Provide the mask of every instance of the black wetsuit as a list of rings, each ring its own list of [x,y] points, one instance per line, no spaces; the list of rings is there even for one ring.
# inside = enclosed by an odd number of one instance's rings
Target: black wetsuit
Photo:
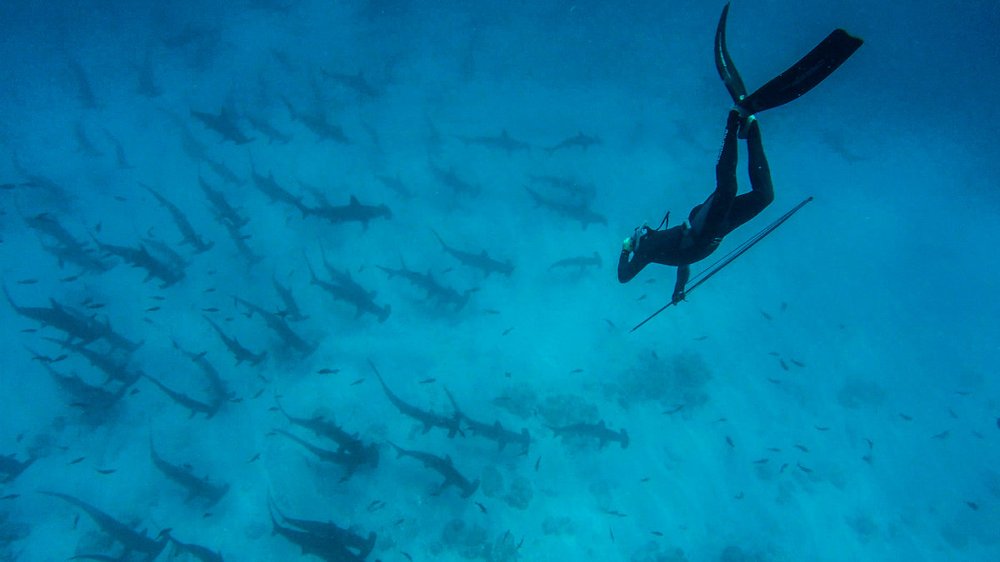
[[[689,275],[689,265],[703,259],[716,250],[723,237],[758,214],[774,200],[773,187],[758,125],[755,119],[748,124],[747,141],[749,157],[749,173],[752,191],[738,196],[736,175],[738,158],[737,135],[741,119],[739,112],[731,111],[728,117],[723,145],[716,167],[716,189],[705,202],[691,210],[687,224],[661,230],[650,230],[639,240],[633,242],[634,251],[623,250],[620,256],[618,271],[619,282],[625,283],[630,280],[650,262],[678,267],[674,296],[675,301],[682,298]]]

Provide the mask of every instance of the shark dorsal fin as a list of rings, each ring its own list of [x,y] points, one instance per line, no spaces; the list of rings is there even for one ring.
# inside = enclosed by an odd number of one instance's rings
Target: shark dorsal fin
[[[350,198],[350,203],[348,203],[352,206],[356,206],[360,205],[360,203],[358,199],[353,195],[351,195]]]

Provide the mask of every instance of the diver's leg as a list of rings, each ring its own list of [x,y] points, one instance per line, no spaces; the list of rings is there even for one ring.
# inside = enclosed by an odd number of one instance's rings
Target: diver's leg
[[[738,162],[737,133],[741,117],[739,113],[734,110],[729,113],[722,149],[716,167],[716,188],[706,201],[692,212],[689,218],[695,237],[701,238],[705,237],[712,238],[720,236],[720,232],[725,226],[727,217],[736,195],[737,189],[736,171]]]
[[[726,233],[745,223],[757,215],[773,201],[774,197],[773,186],[768,163],[764,150],[759,125],[756,120],[751,120],[748,126],[748,136],[747,140],[750,182],[752,190],[735,198],[729,213]]]

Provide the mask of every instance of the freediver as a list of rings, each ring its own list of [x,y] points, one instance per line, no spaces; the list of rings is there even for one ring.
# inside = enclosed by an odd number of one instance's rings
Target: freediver
[[[618,278],[621,283],[628,282],[650,263],[678,267],[671,303],[676,304],[685,298],[685,288],[690,275],[690,265],[707,257],[716,250],[725,236],[757,215],[774,200],[774,191],[756,114],[792,101],[809,91],[827,77],[860,47],[862,41],[839,28],[790,68],[748,96],[726,46],[726,21],[729,8],[728,2],[722,11],[715,38],[716,67],[735,105],[728,115],[722,149],[716,167],[716,189],[703,203],[693,208],[684,223],[665,229],[669,212],[657,230],[642,225],[624,240],[618,266]],[[738,157],[737,138],[745,138],[747,142],[751,191],[738,196],[736,174]]]

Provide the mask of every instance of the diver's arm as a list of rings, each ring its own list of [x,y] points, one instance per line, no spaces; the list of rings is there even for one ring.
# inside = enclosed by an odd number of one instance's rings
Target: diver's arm
[[[676,303],[684,299],[685,295],[685,287],[690,275],[690,269],[688,265],[680,265],[677,270],[677,276],[673,293],[672,303]]]
[[[638,259],[638,257],[628,250],[623,249],[620,254],[618,268],[618,279],[620,283],[626,283],[636,276],[645,264]]]

